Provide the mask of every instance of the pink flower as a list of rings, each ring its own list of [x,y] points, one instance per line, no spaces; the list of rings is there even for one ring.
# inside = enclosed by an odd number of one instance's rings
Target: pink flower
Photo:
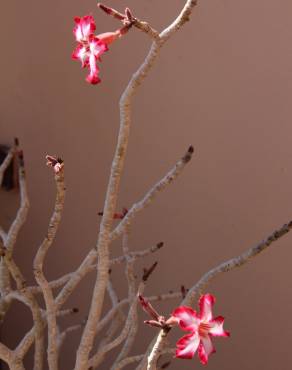
[[[171,315],[176,318],[178,323],[183,330],[190,331],[191,333],[184,336],[177,342],[176,357],[180,358],[189,359],[193,358],[197,350],[200,360],[203,364],[207,364],[209,355],[215,352],[215,349],[212,342],[211,337],[216,336],[228,337],[231,334],[223,329],[224,318],[220,316],[213,318],[212,311],[212,307],[215,302],[215,298],[210,294],[204,294],[199,301],[200,313],[196,313],[192,308],[184,306],[178,307]]]
[[[89,68],[89,73],[85,80],[92,84],[96,84],[100,82],[100,80],[98,76],[99,70],[96,64],[100,59],[101,55],[108,50],[108,45],[119,37],[123,34],[122,29],[114,32],[109,32],[105,33],[95,36],[94,32],[96,29],[95,23],[93,17],[90,15],[82,17],[75,17],[75,26],[73,30],[77,43],[77,46],[73,52],[72,57],[74,59],[80,60],[82,68]]]

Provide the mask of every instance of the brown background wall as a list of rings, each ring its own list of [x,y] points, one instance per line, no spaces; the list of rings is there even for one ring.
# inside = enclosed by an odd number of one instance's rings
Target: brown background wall
[[[163,240],[167,246],[159,253],[159,268],[153,276],[146,292],[152,294],[178,288],[183,283],[189,287],[209,268],[253,245],[279,226],[291,219],[292,159],[291,133],[292,47],[291,2],[267,0],[208,0],[200,2],[190,23],[165,46],[155,67],[135,99],[130,146],[121,188],[119,206],[129,206],[166,172],[191,143],[195,146],[195,158],[179,180],[157,199],[155,203],[136,219],[131,238],[131,248],[142,249]],[[136,30],[112,46],[101,65],[102,84],[93,87],[84,82],[85,74],[70,57],[74,42],[72,34],[73,16],[94,13],[99,33],[117,28],[117,23],[97,11],[95,0],[24,1],[10,0],[0,4],[2,16],[0,38],[3,55],[0,60],[1,88],[0,113],[1,143],[10,143],[15,135],[19,137],[25,152],[31,207],[29,217],[17,246],[16,255],[28,280],[32,281],[31,265],[33,256],[45,233],[54,198],[54,187],[51,171],[45,167],[44,157],[47,153],[60,155],[65,159],[68,191],[64,216],[58,237],[48,257],[47,276],[54,277],[74,269],[96,240],[98,231],[97,211],[101,210],[118,127],[118,99],[130,76],[143,59],[149,47],[149,39]],[[241,269],[220,277],[207,289],[218,297],[214,312],[226,316],[226,326],[232,333],[231,340],[216,340],[217,354],[210,359],[209,369],[240,370],[287,370],[291,368],[291,313],[292,309],[291,280],[292,236],[288,235],[264,255]],[[141,18],[148,20],[158,29],[163,29],[177,14],[184,2],[164,0],[112,1],[106,2],[122,9],[127,5]],[[3,326],[2,337],[12,346],[25,329],[29,328],[29,313],[15,315],[20,307],[14,306],[10,314],[10,323]],[[1,222],[7,225],[17,205],[17,193],[1,193]],[[81,291],[70,300],[68,306],[78,305],[81,311],[77,321],[86,316],[91,277],[84,282]],[[153,334],[152,328],[144,328],[134,353],[141,353]],[[71,369],[74,359],[71,347],[66,346],[61,369]],[[201,367],[198,362],[174,361],[170,369],[192,369]],[[174,301],[161,306],[166,315],[176,306]],[[113,272],[115,281],[121,280],[119,271]],[[113,249],[114,254],[121,252],[118,242]],[[152,256],[146,261],[149,265],[157,256]]]

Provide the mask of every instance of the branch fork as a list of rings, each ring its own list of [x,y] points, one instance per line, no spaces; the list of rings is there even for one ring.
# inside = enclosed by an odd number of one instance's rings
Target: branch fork
[[[120,21],[129,28],[133,26],[137,28],[143,32],[149,35],[153,40],[158,41],[159,41],[160,38],[158,30],[157,32],[153,27],[151,27],[149,23],[141,20],[133,16],[132,11],[128,8],[126,8],[124,14],[116,10],[101,3],[98,3],[98,7],[107,14],[115,18]]]

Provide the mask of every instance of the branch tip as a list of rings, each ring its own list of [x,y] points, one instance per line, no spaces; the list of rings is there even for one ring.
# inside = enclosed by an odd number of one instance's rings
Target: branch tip
[[[194,152],[194,147],[192,146],[190,146],[187,151],[185,155],[184,155],[182,159],[184,163],[188,163],[191,159]]]
[[[162,324],[155,320],[144,320],[144,324],[154,327],[156,327],[163,328],[163,324]]]
[[[146,282],[151,274],[152,274],[158,263],[157,261],[148,269],[144,268],[143,270],[143,274],[142,279],[145,283]]]
[[[188,148],[188,151],[191,155],[194,151],[194,147],[192,145]]]
[[[131,11],[128,7],[126,8],[125,9],[125,14],[129,22],[133,22],[133,16]]]
[[[182,284],[180,289],[182,294],[182,298],[184,299],[186,295],[187,291],[184,285],[183,286]]]
[[[141,305],[143,309],[155,322],[159,322],[159,321],[161,317],[148,300],[145,298],[140,294],[138,294],[138,298]],[[152,320],[146,320],[145,323],[151,325],[153,324]]]
[[[126,16],[112,8],[105,5],[101,3],[98,3],[97,6],[103,11],[107,14],[112,16],[117,19],[121,21],[124,21],[126,17]]]
[[[159,249],[163,247],[164,246],[164,242],[159,242],[157,245],[158,250]]]
[[[55,174],[59,174],[63,169],[64,165],[64,161],[59,157],[56,158],[56,157],[48,155],[46,155],[46,161],[47,159],[46,165],[53,168]]]

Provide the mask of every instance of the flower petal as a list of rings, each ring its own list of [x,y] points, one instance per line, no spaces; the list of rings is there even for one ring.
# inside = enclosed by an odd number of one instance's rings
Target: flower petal
[[[90,72],[88,76],[86,78],[87,81],[92,84],[96,84],[100,82],[100,80],[98,76],[98,73],[99,71],[96,64],[96,59],[94,55],[92,54],[90,54],[89,61]]]
[[[102,41],[98,39],[98,38],[94,36],[90,36],[89,40],[89,44],[90,52],[97,58],[99,58],[104,52],[108,50],[108,48],[106,44]]]
[[[177,358],[190,359],[194,357],[195,352],[196,352],[200,342],[200,339],[198,333],[194,333],[183,336],[176,344],[177,347],[176,352],[176,356]]]
[[[215,302],[215,298],[213,295],[209,294],[204,294],[206,295],[201,296],[199,301],[200,313],[200,317],[202,321],[207,322],[211,320],[212,320],[212,306],[213,306]]]
[[[89,36],[93,34],[96,28],[94,18],[90,15],[88,15],[80,18],[76,16],[74,20],[76,24],[73,30],[73,32],[75,36],[77,42],[83,42],[88,40]]]
[[[200,319],[197,314],[192,308],[185,306],[180,306],[173,311],[172,316],[178,319],[179,320],[178,322],[180,326],[183,330],[192,331],[197,331],[198,327],[200,323]]]
[[[215,347],[214,347],[210,337],[208,335],[204,337],[199,338],[201,339],[200,344],[198,350],[198,355],[202,364],[207,364],[209,355],[215,352],[216,352]]]
[[[209,333],[213,336],[218,336],[229,337],[230,335],[230,334],[227,330],[226,332],[223,328],[224,318],[225,317],[219,316],[210,321],[209,323],[211,327],[211,328],[209,331]]]
[[[86,67],[88,65],[89,61],[89,53],[86,47],[81,44],[78,44],[78,45],[75,49],[72,54],[72,59],[76,59],[81,61],[82,65],[82,67]]]

